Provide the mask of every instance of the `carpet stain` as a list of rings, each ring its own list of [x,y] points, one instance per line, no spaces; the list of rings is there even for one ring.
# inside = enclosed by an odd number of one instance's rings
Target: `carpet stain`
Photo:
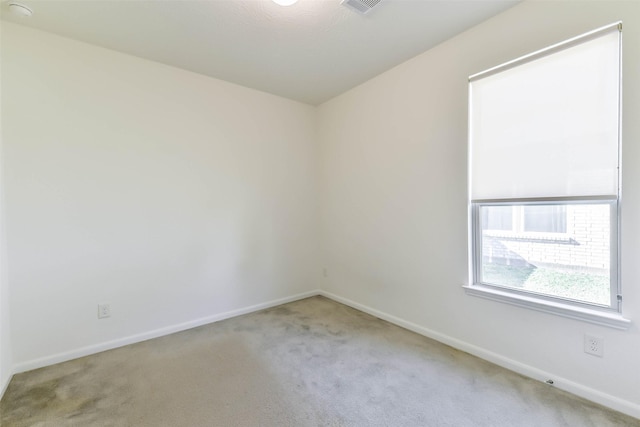
[[[54,412],[62,419],[72,419],[95,410],[101,397],[91,396],[84,396],[80,393],[69,392],[63,384],[71,382],[66,378],[58,378],[45,381],[31,387],[25,387],[21,384],[19,376],[16,382],[11,384],[7,390],[6,396],[0,404],[0,410],[2,425],[10,426],[31,425],[38,422],[45,422]]]

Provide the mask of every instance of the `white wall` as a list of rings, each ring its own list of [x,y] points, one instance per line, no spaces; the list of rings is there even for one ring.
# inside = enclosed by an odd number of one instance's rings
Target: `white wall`
[[[1,277],[2,272],[0,269],[0,399],[8,385],[13,373],[12,356],[12,348],[10,332],[9,298],[8,289],[8,281]],[[4,271],[4,264],[0,268]]]
[[[11,24],[2,23],[2,84],[5,212],[11,301],[11,320],[14,369],[19,371],[217,318],[222,314],[314,290],[317,286],[316,125],[313,107],[170,67]],[[97,320],[97,303],[110,302],[112,318]]]
[[[12,349],[11,344],[9,290],[7,277],[6,254],[6,241],[4,231],[4,200],[3,177],[4,161],[2,135],[0,131],[0,398],[1,398],[12,376]],[[0,129],[3,129],[2,114],[2,104],[0,101]],[[0,76],[2,71],[0,66]],[[0,56],[0,65],[2,60]]]
[[[525,2],[342,95],[318,107],[322,166],[321,195],[324,260],[328,275],[322,288],[365,309],[400,321],[433,336],[542,380],[552,377],[558,386],[640,417],[640,333],[637,325],[640,320],[640,142],[640,46],[640,2]],[[468,282],[467,247],[467,76],[617,20],[624,20],[624,186],[622,252],[624,299],[624,315],[634,321],[630,331],[619,331],[465,295],[461,286]],[[583,333],[604,337],[605,355],[602,359],[583,353]]]

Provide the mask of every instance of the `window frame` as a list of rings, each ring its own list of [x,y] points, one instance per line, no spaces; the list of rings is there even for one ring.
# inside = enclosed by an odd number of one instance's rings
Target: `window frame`
[[[556,53],[598,37],[614,28],[620,32],[619,46],[618,125],[618,179],[617,194],[604,196],[521,198],[485,200],[472,200],[470,192],[468,197],[469,275],[469,283],[463,286],[466,294],[501,302],[551,314],[623,330],[627,330],[632,322],[622,316],[622,296],[620,247],[621,227],[621,184],[621,177],[622,81],[622,22],[616,22],[505,63],[473,75],[469,76],[469,130],[472,126],[471,101],[471,82],[480,78],[502,72],[542,57]],[[608,203],[610,208],[610,306],[604,306],[592,303],[514,289],[480,282],[482,263],[482,237],[480,207],[490,205],[521,205],[534,204],[569,204]],[[468,189],[471,190],[471,173],[468,177]],[[471,165],[471,146],[469,143],[469,165]],[[531,232],[535,234],[550,234]]]

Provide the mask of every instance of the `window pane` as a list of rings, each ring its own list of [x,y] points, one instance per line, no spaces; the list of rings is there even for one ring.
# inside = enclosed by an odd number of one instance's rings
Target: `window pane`
[[[482,225],[483,229],[492,230],[513,230],[513,210],[512,206],[495,206],[491,209],[484,212],[486,213],[482,217]]]
[[[504,211],[505,206],[482,205],[479,209],[482,226],[480,240],[481,257],[480,282],[524,291],[608,306],[610,302],[611,278],[610,274],[611,242],[611,205],[607,203],[593,204],[571,204],[536,206],[529,205],[509,206],[515,211],[522,208],[526,225],[528,216],[531,229],[515,230],[511,233],[497,232],[486,227],[490,222],[484,218],[490,218],[498,212]],[[531,231],[559,232],[566,233],[561,235],[537,235]],[[558,219],[562,215],[564,223]]]
[[[528,205],[523,208],[524,231],[533,232],[562,233],[566,233],[566,206],[562,205]]]

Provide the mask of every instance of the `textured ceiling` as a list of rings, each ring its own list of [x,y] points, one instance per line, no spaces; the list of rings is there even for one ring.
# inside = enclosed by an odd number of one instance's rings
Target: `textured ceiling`
[[[8,12],[8,0],[2,0],[2,19],[188,70],[314,105],[319,104],[359,84],[516,4],[515,0],[449,0],[441,1],[419,0],[383,0],[367,15],[360,15],[340,4],[340,0],[300,0],[292,6],[282,7],[268,0],[15,0],[32,8],[35,14],[29,18],[20,17]]]

